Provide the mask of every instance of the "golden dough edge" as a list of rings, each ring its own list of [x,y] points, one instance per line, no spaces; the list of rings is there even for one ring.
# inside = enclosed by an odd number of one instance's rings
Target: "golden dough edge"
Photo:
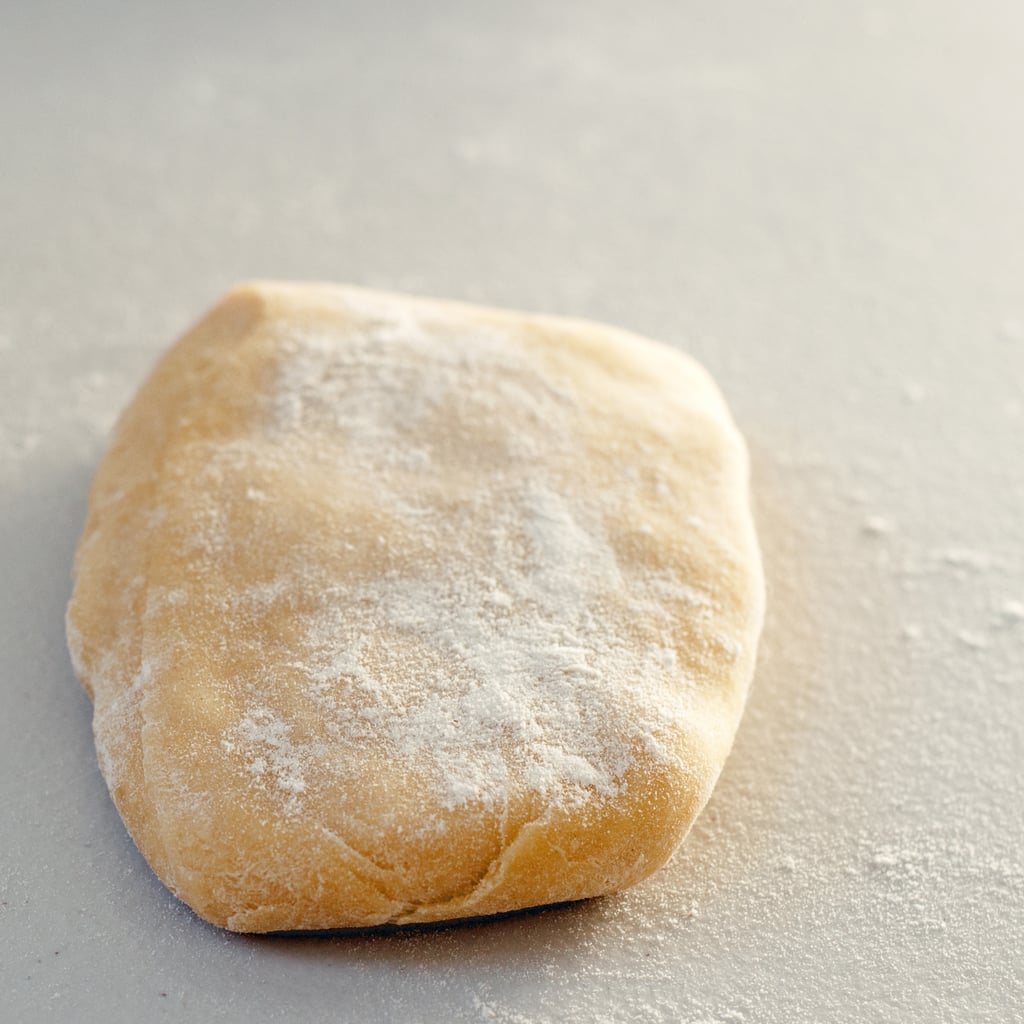
[[[93,726],[100,770],[127,831],[156,875],[172,892],[176,892],[176,869],[163,836],[158,808],[145,774],[145,699],[138,701],[142,724],[137,733],[121,737],[127,747],[127,765],[115,764],[104,735],[105,718],[141,681],[146,595],[135,582],[144,580],[151,538],[146,519],[160,485],[160,466],[176,431],[170,414],[188,407],[195,355],[216,346],[224,336],[241,343],[261,318],[264,303],[258,289],[232,288],[158,358],[145,380],[116,422],[109,446],[99,464],[89,492],[85,523],[74,555],[71,596],[64,616],[68,647],[76,677],[93,702]],[[181,402],[167,401],[166,394],[180,396]],[[123,642],[126,625],[131,628]]]
[[[320,896],[313,901],[298,891],[282,901],[280,888],[252,886],[210,897],[209,883],[183,889],[178,895],[203,919],[237,933],[256,933],[352,929],[451,922],[535,909],[545,906],[608,895],[630,887],[656,871],[672,856],[706,801],[715,778],[710,770],[697,782],[691,772],[638,763],[626,778],[626,797],[617,801],[601,800],[586,808],[571,810],[552,808],[520,826],[488,867],[466,890],[438,903],[418,903],[414,897],[415,879],[405,897],[383,901],[373,886],[366,886],[361,900],[354,897],[351,874],[340,861],[322,862],[314,871]],[[646,828],[638,831],[635,820],[642,812]]]

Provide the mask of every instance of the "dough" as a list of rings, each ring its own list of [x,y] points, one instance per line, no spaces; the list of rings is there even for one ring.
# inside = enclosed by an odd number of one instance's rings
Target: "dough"
[[[121,419],[92,489],[66,624],[76,674],[92,697],[99,764],[127,828],[160,879],[203,918],[238,932],[321,929],[457,919],[606,894],[636,883],[669,859],[708,797],[733,740],[753,669],[763,607],[763,578],[748,502],[746,449],[707,373],[673,349],[608,327],[333,286],[261,283],[239,286],[165,355]]]

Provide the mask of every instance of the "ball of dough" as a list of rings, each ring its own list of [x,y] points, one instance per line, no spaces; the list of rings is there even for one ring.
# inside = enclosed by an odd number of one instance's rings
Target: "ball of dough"
[[[67,620],[73,666],[92,698],[99,764],[128,830],[162,882],[206,920],[239,932],[341,928],[465,918],[606,894],[640,881],[668,859],[705,803],[731,745],[751,678],[763,609],[763,577],[748,503],[746,450],[708,374],[676,350],[608,327],[328,285],[257,283],[236,288],[164,356],[122,418],[93,485]]]

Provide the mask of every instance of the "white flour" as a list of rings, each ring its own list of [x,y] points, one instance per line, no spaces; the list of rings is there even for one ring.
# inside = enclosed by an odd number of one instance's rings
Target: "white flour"
[[[264,429],[282,452],[338,465],[346,488],[372,488],[372,501],[395,526],[371,541],[386,553],[395,544],[416,550],[416,558],[362,581],[335,577],[301,551],[282,578],[236,597],[238,614],[257,615],[290,593],[315,594],[315,610],[302,616],[302,644],[286,667],[303,675],[305,698],[318,709],[326,735],[305,743],[290,739],[286,724],[269,716],[261,695],[274,678],[274,665],[256,681],[246,718],[224,741],[245,754],[254,786],[276,786],[286,814],[301,811],[306,781],[323,759],[325,742],[344,750],[375,743],[404,763],[432,765],[441,806],[503,806],[516,786],[567,806],[597,794],[617,793],[636,749],[669,760],[668,732],[687,728],[692,686],[678,660],[671,632],[680,608],[693,623],[705,623],[715,611],[715,597],[669,570],[636,571],[620,566],[604,521],[610,508],[601,494],[568,489],[536,454],[573,452],[571,390],[498,330],[449,339],[441,357],[412,315],[383,303],[373,306],[371,326],[350,342],[297,328],[286,342]],[[457,471],[465,461],[472,480],[455,498],[419,474]],[[739,640],[718,629],[707,637],[729,661],[743,652]],[[221,547],[212,521],[197,534],[196,544]],[[664,482],[651,467],[658,502],[672,501]],[[249,488],[250,500],[273,503],[274,496]],[[636,636],[636,619],[646,622],[644,640]],[[631,465],[632,487],[645,486]]]

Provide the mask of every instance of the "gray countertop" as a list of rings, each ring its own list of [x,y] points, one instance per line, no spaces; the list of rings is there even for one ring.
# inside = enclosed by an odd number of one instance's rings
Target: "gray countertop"
[[[1024,1015],[1024,159],[1024,6],[1011,1],[893,0],[887,3],[481,2],[285,4],[8,3],[0,11],[0,679],[0,1018],[12,1021],[633,1021],[702,1024],[1013,1021]],[[69,668],[61,623],[87,487],[113,420],[161,349],[235,280],[256,277],[336,280],[608,321],[674,343],[704,361],[720,382],[752,447],[756,508],[771,586],[759,676],[734,751],[705,815],[667,869],[623,896],[484,924],[379,937],[243,938],[209,928],[161,888],[126,835],[95,765],[88,701]]]

